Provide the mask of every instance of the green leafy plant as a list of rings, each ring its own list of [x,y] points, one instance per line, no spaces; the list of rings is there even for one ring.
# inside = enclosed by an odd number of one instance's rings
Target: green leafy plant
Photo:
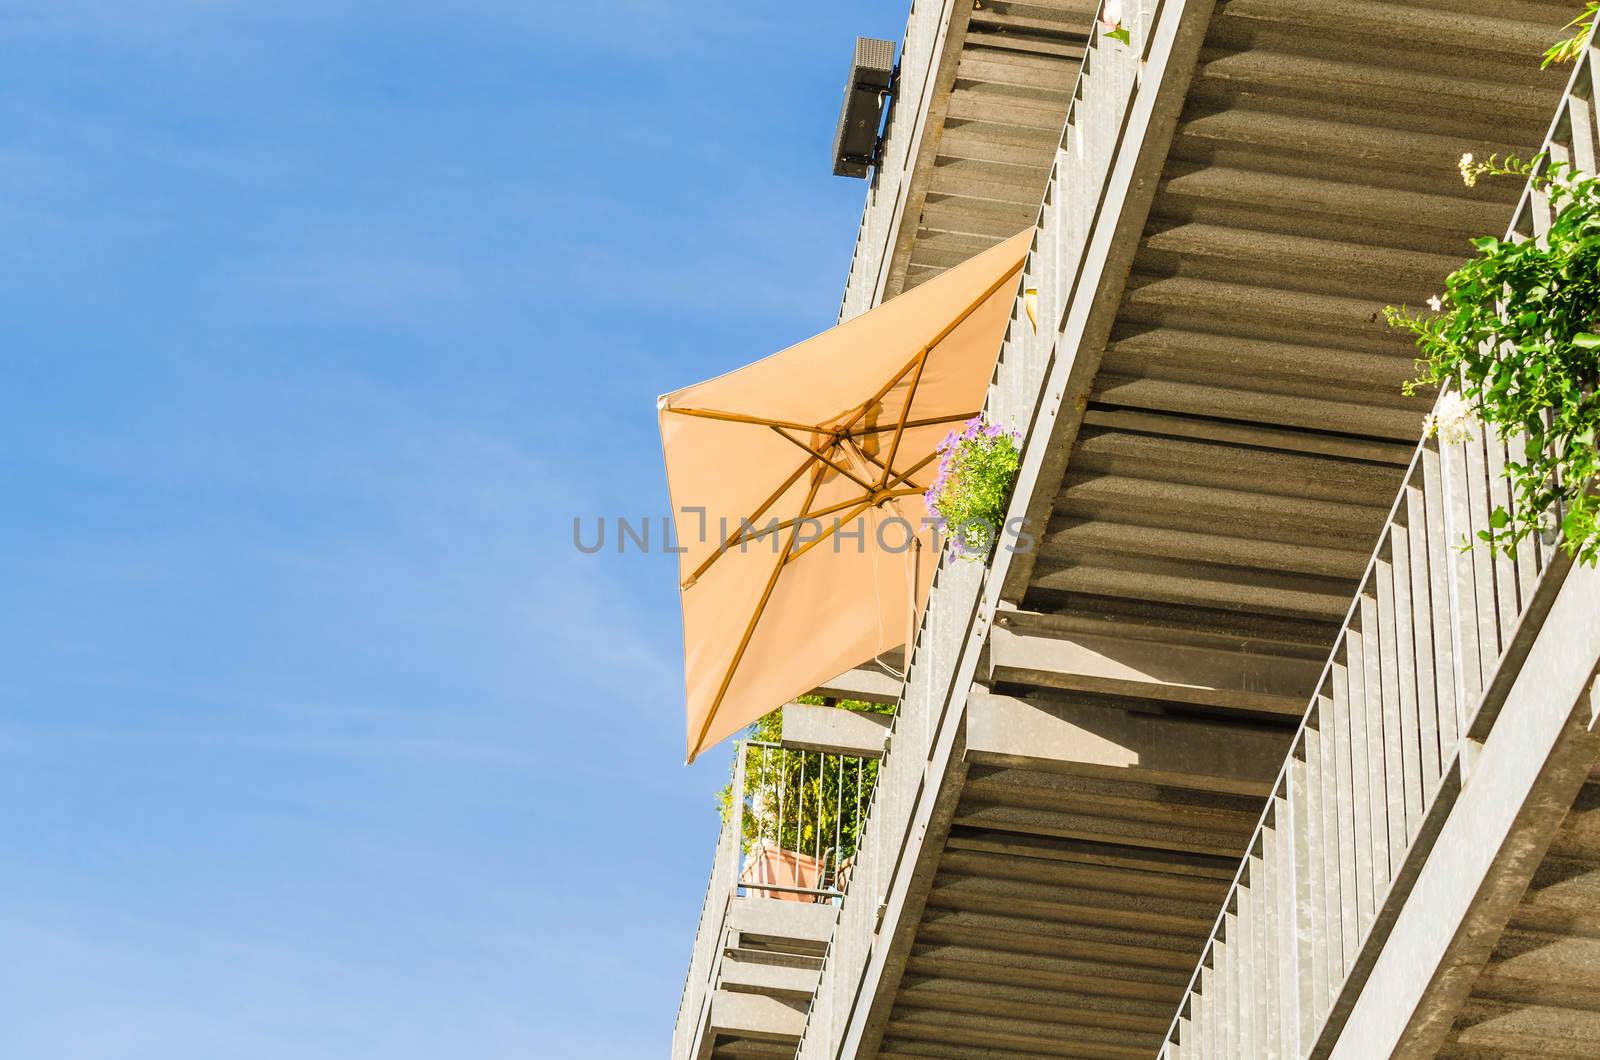
[[[1019,437],[979,416],[967,422],[961,432],[952,432],[939,444],[940,462],[936,477],[924,496],[927,508],[942,520],[949,547],[962,557],[981,560],[989,554],[1004,522],[1006,507],[1020,464]]]
[[[741,842],[747,854],[764,838],[782,849],[803,852],[828,851],[830,868],[855,854],[867,804],[878,775],[879,761],[844,759],[842,771],[837,756],[825,757],[826,768],[818,770],[819,754],[775,747],[749,747],[745,763],[745,790],[749,798],[744,809]],[[782,738],[782,710],[777,710],[756,721],[741,734],[742,739],[765,744],[779,744]],[[804,695],[795,701],[807,705],[823,705],[864,713],[894,714],[894,705],[852,700],[830,700]],[[717,794],[717,807],[725,823],[733,808],[732,779]],[[796,805],[805,806],[805,813],[796,812]]]
[[[1131,34],[1122,22],[1118,21],[1105,30],[1103,36],[1126,45],[1131,44]]]
[[[1542,70],[1554,64],[1572,61],[1580,54],[1587,43],[1596,20],[1600,17],[1600,0],[1588,0],[1584,10],[1567,25],[1564,29],[1576,29],[1572,35],[1555,43],[1545,52],[1541,65]]]
[[[1537,239],[1503,241],[1490,236],[1473,240],[1478,255],[1447,277],[1444,293],[1429,300],[1429,312],[1420,314],[1391,306],[1385,311],[1391,325],[1413,332],[1420,351],[1420,376],[1406,387],[1439,386],[1446,389],[1426,427],[1448,443],[1471,439],[1476,422],[1493,428],[1503,441],[1521,433],[1526,445],[1515,445],[1506,470],[1512,489],[1511,505],[1498,505],[1478,537],[1512,556],[1523,539],[1559,525],[1565,550],[1584,563],[1595,564],[1600,541],[1596,496],[1588,487],[1600,469],[1595,443],[1600,416],[1600,180],[1544,158],[1476,161],[1469,153],[1459,164],[1464,182],[1471,187],[1483,176],[1525,179],[1549,201],[1554,217],[1549,231]]]
[[[1123,21],[1122,8],[1122,0],[1104,0],[1102,7],[1097,16],[1097,23],[1101,30],[1103,37],[1115,40],[1126,46],[1131,44],[1131,33]]]

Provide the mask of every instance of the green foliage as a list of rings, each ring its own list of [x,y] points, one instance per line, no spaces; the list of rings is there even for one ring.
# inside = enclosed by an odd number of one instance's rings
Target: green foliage
[[[1594,24],[1600,16],[1600,0],[1588,0],[1584,10],[1563,28],[1576,30],[1571,36],[1555,43],[1544,54],[1540,68],[1547,68],[1553,64],[1572,61],[1580,54],[1587,43]]]
[[[1563,163],[1492,158],[1482,163],[1463,157],[1461,171],[1469,187],[1481,176],[1524,178],[1547,197],[1556,216],[1548,233],[1537,240],[1503,241],[1489,236],[1472,241],[1479,254],[1447,277],[1445,294],[1430,301],[1431,312],[1420,316],[1391,306],[1386,310],[1390,324],[1414,333],[1420,352],[1420,378],[1408,386],[1433,385],[1458,388],[1460,397],[1446,393],[1430,426],[1448,440],[1447,432],[1470,435],[1469,412],[1504,439],[1525,435],[1527,455],[1506,465],[1513,493],[1511,506],[1497,506],[1480,538],[1512,555],[1523,539],[1559,524],[1565,549],[1584,563],[1594,564],[1600,544],[1596,497],[1587,487],[1600,469],[1595,443],[1600,421],[1600,196],[1600,180],[1579,174]]]
[[[1007,503],[1021,462],[1017,436],[987,422],[980,416],[966,423],[962,432],[952,432],[939,446],[941,460],[937,475],[924,497],[929,510],[941,518],[950,547],[961,556],[982,561],[993,546],[1004,523]]]
[[[772,747],[747,747],[742,843],[748,853],[761,838],[783,849],[807,853],[826,852],[829,871],[855,853],[870,796],[878,774],[879,761],[844,758],[841,773],[839,756]],[[772,712],[751,725],[740,737],[753,743],[778,744],[782,737],[782,710]],[[895,706],[850,700],[826,701],[816,696],[801,696],[796,702],[809,705],[825,705],[866,713],[893,714]],[[725,823],[732,811],[732,779],[717,795],[717,806]],[[819,760],[826,764],[819,772]]]

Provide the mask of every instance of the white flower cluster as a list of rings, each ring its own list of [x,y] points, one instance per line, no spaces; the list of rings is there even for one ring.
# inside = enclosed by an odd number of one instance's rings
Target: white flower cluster
[[[1475,436],[1474,427],[1477,422],[1471,408],[1458,391],[1449,391],[1441,396],[1432,412],[1424,419],[1424,430],[1426,435],[1436,435],[1442,444],[1453,445],[1471,441]]]

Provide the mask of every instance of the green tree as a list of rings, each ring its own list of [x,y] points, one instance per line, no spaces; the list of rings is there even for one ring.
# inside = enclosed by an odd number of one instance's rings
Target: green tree
[[[782,710],[772,712],[751,725],[739,737],[745,741],[745,799],[742,842],[747,854],[763,839],[783,849],[825,856],[830,871],[855,853],[879,767],[879,761],[778,747],[782,739]],[[803,704],[827,706],[866,713],[892,714],[895,706],[851,700],[831,700],[805,695],[796,701]],[[733,788],[731,779],[717,794],[717,806],[725,823],[732,810]]]

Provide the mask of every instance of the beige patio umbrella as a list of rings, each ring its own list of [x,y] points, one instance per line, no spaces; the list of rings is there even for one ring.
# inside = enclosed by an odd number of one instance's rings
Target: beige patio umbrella
[[[678,542],[685,645],[688,759],[798,695],[906,641],[908,628],[925,599],[935,563],[917,557],[932,542],[922,495],[933,478],[938,442],[980,411],[1011,308],[1031,229],[836,328],[731,373],[667,394],[657,404]]]

